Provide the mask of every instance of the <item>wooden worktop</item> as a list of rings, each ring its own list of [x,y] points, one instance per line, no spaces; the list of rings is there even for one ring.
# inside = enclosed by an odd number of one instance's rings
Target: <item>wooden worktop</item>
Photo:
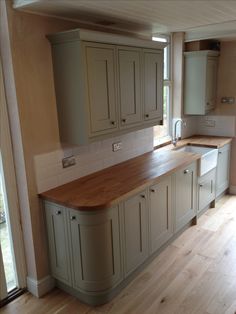
[[[129,160],[87,176],[48,191],[40,194],[41,198],[60,204],[64,206],[81,210],[95,210],[107,208],[117,204],[129,196],[139,192],[147,187],[160,181],[162,177],[173,173],[179,169],[186,166],[195,160],[199,159],[200,155],[189,153],[173,151],[173,145],[169,145],[169,147],[151,152]],[[209,137],[203,137],[198,136],[187,139],[178,142],[178,147],[188,144],[217,147],[221,147],[230,142],[231,138]]]

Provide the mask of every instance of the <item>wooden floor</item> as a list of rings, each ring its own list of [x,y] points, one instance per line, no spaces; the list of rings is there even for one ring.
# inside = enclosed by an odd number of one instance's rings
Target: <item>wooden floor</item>
[[[0,314],[8,314],[12,313],[23,314],[67,313],[71,314],[100,313],[129,313],[186,314],[236,314],[236,196],[224,196],[217,204],[217,208],[208,210],[199,220],[197,226],[192,227],[187,230],[158,256],[138,277],[111,302],[103,306],[93,308],[81,303],[73,297],[56,289],[43,298],[38,299],[27,293],[0,310]]]

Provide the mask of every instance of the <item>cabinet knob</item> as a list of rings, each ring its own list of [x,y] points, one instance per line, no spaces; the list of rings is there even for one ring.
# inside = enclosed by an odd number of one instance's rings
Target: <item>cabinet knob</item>
[[[114,125],[116,124],[115,121],[111,121],[111,124]]]
[[[210,106],[210,103],[208,101],[206,105],[209,106]]]
[[[76,216],[71,216],[70,219],[72,220],[76,220]]]
[[[203,187],[205,185],[203,184],[199,184],[200,187]]]
[[[186,168],[184,171],[184,174],[188,174],[189,172],[188,168],[187,170]]]
[[[145,117],[148,118],[149,116],[149,114],[145,114]]]
[[[145,195],[141,194],[141,196],[140,194],[141,198],[145,199],[147,197]]]
[[[218,154],[222,154],[221,150],[220,152],[219,150]]]
[[[155,191],[155,189],[150,189],[150,191],[154,193]]]
[[[122,122],[125,123],[126,121],[126,119],[122,119]]]
[[[56,212],[56,215],[60,215],[61,213],[60,209],[59,211],[58,209]]]

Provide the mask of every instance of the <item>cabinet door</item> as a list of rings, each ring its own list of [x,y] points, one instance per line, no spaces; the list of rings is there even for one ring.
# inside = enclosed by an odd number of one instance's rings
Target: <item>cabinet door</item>
[[[198,210],[199,212],[205,208],[208,205],[215,199],[216,191],[216,169],[214,169],[199,179],[198,190]]]
[[[176,172],[175,177],[176,182],[175,183],[175,193],[176,201],[175,206],[176,216],[176,232],[180,229],[192,219],[196,214],[196,201],[197,183],[196,178],[197,180],[196,172],[197,168],[196,161],[188,166]]]
[[[90,122],[91,133],[94,133],[118,128],[117,127],[116,108],[116,92],[115,85],[116,87],[115,64],[115,51],[112,46],[104,45],[94,46],[96,47],[90,46],[85,46],[86,65],[88,93],[89,108]]]
[[[148,209],[146,203],[146,192],[141,193],[132,197],[123,203],[123,214],[124,240],[124,266],[125,274],[127,275],[137,268],[146,258],[148,254],[148,238],[147,234],[148,218]]]
[[[217,75],[217,71],[218,63],[217,58],[212,57],[208,57],[207,62],[207,68],[206,87],[206,112],[211,110],[214,109],[216,100]]]
[[[51,268],[52,275],[57,279],[67,284],[71,284],[71,274],[69,254],[69,246],[66,209],[60,206],[53,204],[49,203],[45,203],[45,207],[47,227],[49,245],[49,249]]]
[[[218,156],[217,170],[216,179],[216,196],[218,196],[223,192],[229,187],[229,177],[230,157],[230,144],[228,144],[223,147],[219,149]]]
[[[161,182],[155,185],[150,188],[150,239],[151,253],[153,253],[165,243],[173,234],[173,221],[172,216],[173,216],[171,200],[171,195],[172,191],[171,186],[171,177],[168,177]]]
[[[119,233],[118,208],[113,208],[103,212],[97,213],[90,213],[82,214],[75,210],[70,210],[70,222],[71,236],[72,252],[74,275],[74,287],[80,290],[81,289],[87,291],[100,291],[108,289],[115,285],[120,280],[121,276],[120,244],[119,239]]]
[[[118,51],[118,60],[119,82],[119,90],[120,112],[121,126],[125,127],[126,126],[132,124],[137,123],[141,121],[141,74],[141,50],[132,48],[128,49],[124,49],[120,48]]]
[[[162,120],[163,94],[163,56],[162,52],[152,51],[148,50],[144,50],[144,83],[143,81],[144,87],[144,119],[148,121],[153,119]]]

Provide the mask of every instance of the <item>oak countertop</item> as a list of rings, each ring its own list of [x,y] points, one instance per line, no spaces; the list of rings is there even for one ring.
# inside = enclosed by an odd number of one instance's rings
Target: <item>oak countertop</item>
[[[199,159],[200,155],[190,153],[180,152],[173,150],[173,145],[169,145],[163,148],[153,151],[97,172],[79,179],[42,193],[39,195],[42,199],[54,202],[63,206],[86,211],[103,209],[111,207],[117,204],[128,197],[143,190],[151,185],[159,182],[163,176],[170,175],[182,167],[186,167],[192,162]],[[197,136],[179,141],[177,147],[183,146],[189,144],[220,148],[226,144],[231,142],[231,138]]]

